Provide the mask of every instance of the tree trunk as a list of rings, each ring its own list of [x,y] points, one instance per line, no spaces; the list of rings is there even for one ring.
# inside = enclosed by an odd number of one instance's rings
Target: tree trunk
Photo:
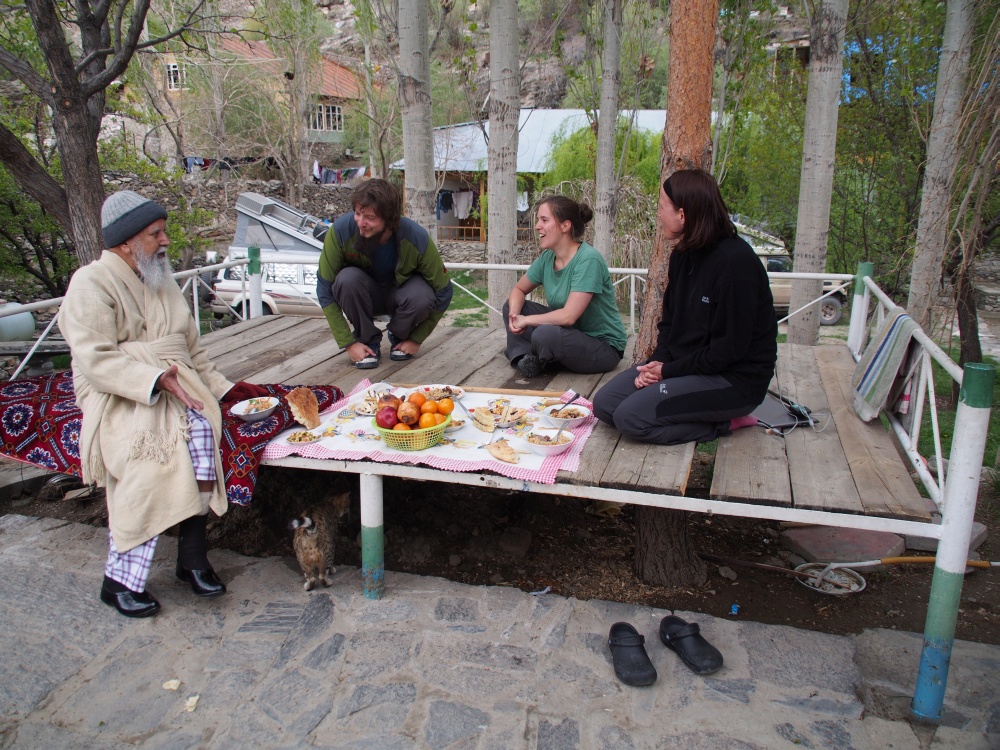
[[[930,321],[930,310],[938,292],[942,266],[946,253],[949,231],[952,184],[958,157],[957,141],[959,133],[961,108],[972,45],[974,0],[948,0],[944,33],[935,92],[933,115],[927,149],[927,156],[907,307],[910,314],[919,324],[926,326]]]
[[[844,43],[848,2],[844,0],[824,0],[811,19],[809,76],[793,270],[797,272],[821,273],[825,271],[836,147],[839,97],[842,83]],[[813,305],[789,319],[788,339],[791,343],[817,345],[820,319],[818,305]],[[793,280],[789,312],[793,312],[820,296],[822,288],[822,281]]]
[[[671,22],[667,112],[661,161],[661,182],[680,169],[694,168],[709,169],[711,162],[711,117],[713,74],[713,55],[718,7],[718,0],[675,0],[671,7]],[[684,512],[639,506],[637,514],[636,572],[644,582],[666,586],[700,586],[706,579],[706,568],[690,547],[686,516]],[[658,225],[650,264],[639,332],[634,350],[634,362],[645,361],[655,346],[671,248]]]
[[[637,576],[644,582],[668,586],[701,586],[707,581],[707,567],[690,544],[688,532],[688,514],[683,511],[675,511],[641,505],[636,507],[636,549],[635,568]]]
[[[402,113],[403,148],[405,163],[405,203],[407,216],[428,230],[432,237],[436,237],[435,195],[436,189],[433,155],[433,142],[431,108],[430,63],[428,28],[428,0],[399,0],[398,22],[399,28],[399,87]]]
[[[91,118],[83,101],[71,99],[66,93],[53,109],[53,127],[59,146],[65,191],[67,196],[73,196],[68,205],[76,254],[82,267],[100,256],[104,248],[100,218],[104,195],[102,175],[96,147],[96,134],[93,129]]]
[[[618,175],[615,166],[615,137],[617,128],[621,46],[622,12],[622,0],[603,0],[604,10],[604,24],[600,102],[600,114],[598,122],[595,191],[595,225],[594,246],[606,259],[610,257],[617,211]]]
[[[488,207],[487,263],[512,263],[515,259],[517,224],[516,226],[518,128],[520,109],[520,85],[517,24],[517,0],[492,0],[490,7],[490,101],[488,159],[489,166],[487,191]],[[517,281],[517,273],[490,271],[488,275],[488,299],[499,309]],[[503,321],[497,313],[489,311],[489,327],[503,327]]]

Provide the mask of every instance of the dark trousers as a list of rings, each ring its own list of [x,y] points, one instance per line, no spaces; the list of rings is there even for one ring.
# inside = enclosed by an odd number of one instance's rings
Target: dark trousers
[[[509,304],[505,303],[501,310],[507,335],[506,356],[512,364],[523,355],[532,353],[545,363],[557,363],[576,373],[598,373],[612,371],[621,362],[621,354],[608,344],[600,339],[590,336],[575,328],[552,325],[529,326],[520,335],[510,332],[508,318]],[[526,299],[522,308],[522,315],[535,315],[549,312],[550,308]]]
[[[691,375],[666,379],[640,389],[633,385],[639,369],[632,367],[616,376],[598,391],[594,399],[594,415],[600,420],[614,427],[624,435],[641,442],[670,445],[693,441],[707,442],[730,432],[730,420],[749,414],[759,405],[759,400],[749,398],[721,375]]]
[[[355,339],[377,351],[382,339],[382,332],[374,323],[375,316],[387,314],[391,317],[386,329],[399,341],[409,339],[413,330],[430,316],[436,305],[436,299],[433,289],[422,277],[412,276],[401,286],[382,287],[364,271],[355,267],[345,267],[338,272],[332,286],[332,295],[354,330]]]

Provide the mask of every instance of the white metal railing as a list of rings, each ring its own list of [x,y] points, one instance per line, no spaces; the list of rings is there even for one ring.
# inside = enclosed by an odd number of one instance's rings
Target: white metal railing
[[[215,291],[201,276],[207,272],[214,274],[220,270],[249,264],[249,258],[240,258],[172,274],[181,284],[182,294],[191,293],[193,314],[200,331],[200,307],[199,291],[203,286],[211,296]],[[614,267],[609,269],[615,287],[628,283],[629,334],[634,334],[637,329],[637,317],[640,295],[646,287],[647,269]],[[845,289],[855,277],[849,274],[776,272],[769,272],[768,277],[775,278],[821,280],[834,280],[842,283],[806,305],[788,314],[778,322],[784,322],[794,315]],[[220,297],[221,302],[236,317],[246,321],[248,312],[253,317],[253,288],[254,283],[258,284],[257,300],[260,300],[260,277],[242,273],[240,298],[244,301],[239,311]],[[525,264],[447,263],[449,270],[490,271],[526,271],[529,266]],[[261,264],[279,262],[290,265],[314,265],[318,259],[301,253],[276,253],[261,253]],[[19,313],[58,307],[63,297],[23,305],[13,310],[0,311],[0,318]],[[54,328],[58,315],[58,310],[10,379],[15,379],[24,369],[41,344]],[[483,306],[499,314],[499,310],[453,278],[452,283]]]
[[[920,353],[911,363],[902,394],[903,408],[897,411],[887,407],[883,412],[902,447],[907,459],[939,511],[943,510],[946,480],[932,363],[937,362],[961,387],[964,371],[918,326],[912,335],[920,347]],[[856,288],[851,317],[851,332],[847,343],[855,360],[859,362],[872,332],[882,324],[888,314],[900,308],[881,290],[870,276],[864,276],[862,285]],[[929,409],[932,434],[934,473],[928,468],[927,461],[920,452],[919,440],[925,408]],[[876,303],[875,311],[869,316],[872,298]]]

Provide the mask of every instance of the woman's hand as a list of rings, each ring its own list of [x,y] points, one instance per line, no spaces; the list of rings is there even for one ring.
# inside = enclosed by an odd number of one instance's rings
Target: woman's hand
[[[508,323],[510,331],[516,335],[521,334],[528,326],[526,320],[527,316],[522,315],[519,313],[510,315],[509,318]]]
[[[180,383],[177,376],[178,367],[173,364],[170,368],[162,373],[157,380],[155,386],[159,390],[169,393],[177,398],[187,407],[200,412],[204,410],[204,403],[190,396]]]
[[[637,389],[640,389],[658,382],[662,379],[662,369],[663,363],[656,361],[651,361],[637,367],[639,373],[635,379],[634,384]]]

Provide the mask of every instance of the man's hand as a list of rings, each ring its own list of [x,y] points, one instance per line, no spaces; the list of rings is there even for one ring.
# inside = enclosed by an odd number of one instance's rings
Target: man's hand
[[[638,389],[654,384],[662,379],[662,363],[657,361],[652,361],[637,367],[639,373],[635,379],[634,386]]]
[[[168,393],[176,397],[187,407],[200,412],[204,409],[204,403],[192,397],[181,385],[177,377],[178,367],[173,364],[170,368],[162,373],[157,380],[155,386],[159,390]]]
[[[419,350],[420,344],[410,339],[407,339],[398,343],[393,349],[399,351],[411,356],[415,356]]]
[[[356,363],[369,356],[374,357],[378,357],[378,354],[366,345],[360,342],[354,342],[346,347],[345,349],[352,363]]]
[[[260,386],[243,381],[239,381],[223,396],[222,401],[241,401],[253,398],[263,398],[271,395],[266,389]]]

